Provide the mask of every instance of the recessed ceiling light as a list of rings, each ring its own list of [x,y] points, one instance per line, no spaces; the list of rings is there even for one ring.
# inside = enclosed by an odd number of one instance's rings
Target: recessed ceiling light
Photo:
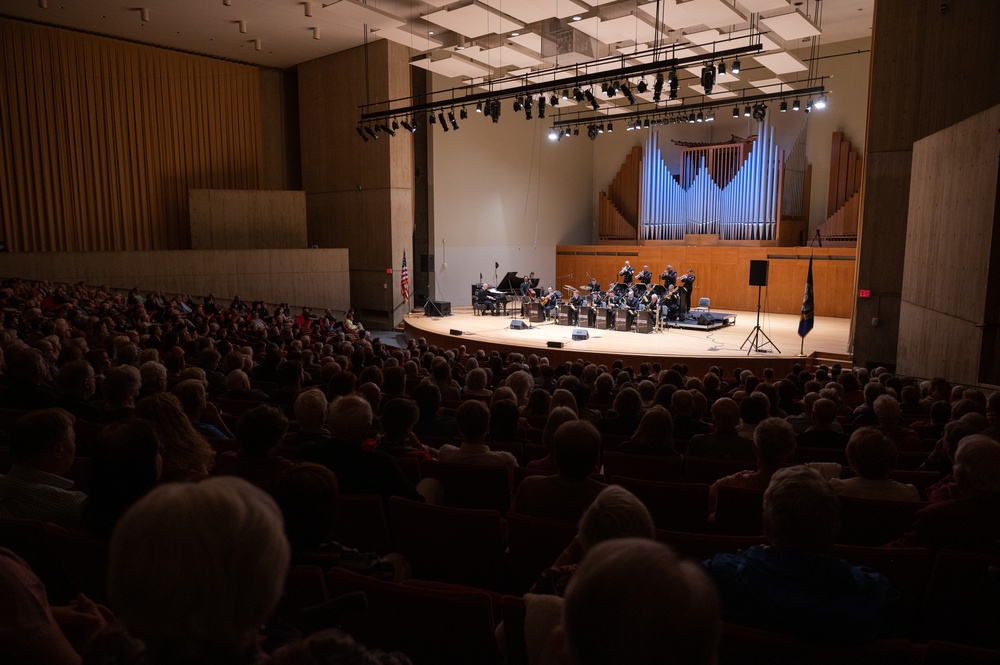
[[[429,31],[428,30],[428,35],[433,35],[435,34],[433,30]]]
[[[512,32],[511,35],[512,37],[516,37],[520,35],[520,33],[515,31],[516,32]]]
[[[574,21],[580,21],[581,19],[581,17],[577,15],[578,16],[573,16],[572,19]]]

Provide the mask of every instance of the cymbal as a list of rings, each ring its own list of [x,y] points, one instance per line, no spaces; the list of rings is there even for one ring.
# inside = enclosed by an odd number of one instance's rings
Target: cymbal
[[[564,287],[567,291],[571,292],[575,290],[578,290],[574,287],[569,285],[564,285]]]
[[[584,291],[588,292],[592,290],[592,289],[593,288],[588,285],[581,285],[579,288],[580,291]]]

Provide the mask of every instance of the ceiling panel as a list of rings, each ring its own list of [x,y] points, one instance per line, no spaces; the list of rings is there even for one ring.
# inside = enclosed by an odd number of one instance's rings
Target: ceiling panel
[[[492,68],[499,68],[511,66],[518,67],[534,67],[543,63],[536,57],[524,53],[508,46],[501,46],[491,49],[484,49],[477,52],[471,52],[467,49],[464,53],[470,57]]]
[[[533,23],[554,17],[561,19],[588,12],[589,8],[586,4],[578,3],[573,0],[484,0],[486,4],[527,24]]]
[[[725,47],[727,49],[744,47],[750,45],[760,43],[762,48],[761,52],[767,52],[776,50],[780,50],[781,46],[766,34],[762,34],[754,30],[753,35],[749,29],[744,29],[731,32],[726,35],[727,39]]]
[[[779,75],[792,73],[807,70],[806,65],[796,58],[787,52],[780,52],[754,56],[756,61],[774,73]]]
[[[794,11],[786,14],[760,19],[763,24],[782,38],[789,41],[802,39],[821,34],[820,30],[813,22],[797,11]]]
[[[337,0],[333,2],[322,6],[323,13],[336,21],[362,27],[367,24],[369,29],[398,28],[404,26],[406,22],[393,15],[369,5],[363,4],[357,0]]]
[[[512,36],[507,39],[509,41],[519,45],[537,54],[540,54],[542,50],[542,38],[539,34],[532,32],[522,33],[517,36]]]
[[[790,7],[789,0],[738,0],[738,4],[748,11],[755,13],[776,9]]]
[[[422,33],[409,32],[404,28],[385,28],[372,33],[373,37],[377,38],[381,37],[391,41],[405,45],[410,47],[417,51],[425,51],[442,47],[443,43]]]
[[[696,26],[717,27],[734,25],[744,23],[747,19],[731,6],[720,0],[689,0],[685,2],[666,0],[662,4],[662,10],[661,21],[675,30]],[[655,17],[658,3],[651,3],[643,5],[639,5],[639,9],[651,17]]]
[[[796,85],[790,84],[778,78],[768,78],[749,82],[750,84],[765,93],[771,93],[780,92],[784,90],[796,90]]]
[[[487,7],[475,3],[450,10],[444,10],[428,14],[424,18],[428,21],[462,35],[470,37],[476,37],[492,33],[501,34],[523,29],[525,24],[510,19]]]
[[[606,44],[629,41],[640,42],[646,42],[654,40],[658,33],[652,26],[632,15],[608,20],[602,20],[597,17],[586,18],[572,23],[572,27]]]
[[[464,78],[481,77],[490,74],[488,68],[461,58],[453,57],[434,60],[429,58],[414,60],[411,64],[428,70],[441,75],[453,78],[461,77]]]

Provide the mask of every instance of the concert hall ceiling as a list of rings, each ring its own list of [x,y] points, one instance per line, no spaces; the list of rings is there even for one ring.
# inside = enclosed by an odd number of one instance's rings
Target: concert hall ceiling
[[[823,44],[870,37],[874,0],[550,0],[367,0],[7,0],[2,15],[268,67],[283,68],[383,38],[412,47],[414,64],[451,79],[451,87],[507,76],[531,76],[532,71],[582,63],[609,56],[634,54],[656,46],[673,45],[677,57],[712,53],[711,43],[760,31],[765,52],[750,58],[762,66],[759,78],[792,76],[805,68],[813,35],[820,35]]]

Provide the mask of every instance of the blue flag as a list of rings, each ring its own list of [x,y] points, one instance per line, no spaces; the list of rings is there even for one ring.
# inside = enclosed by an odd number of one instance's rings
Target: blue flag
[[[814,297],[813,288],[812,255],[810,259],[807,278],[804,292],[803,301],[798,329],[798,333],[800,337],[804,337],[812,330],[814,323]]]

